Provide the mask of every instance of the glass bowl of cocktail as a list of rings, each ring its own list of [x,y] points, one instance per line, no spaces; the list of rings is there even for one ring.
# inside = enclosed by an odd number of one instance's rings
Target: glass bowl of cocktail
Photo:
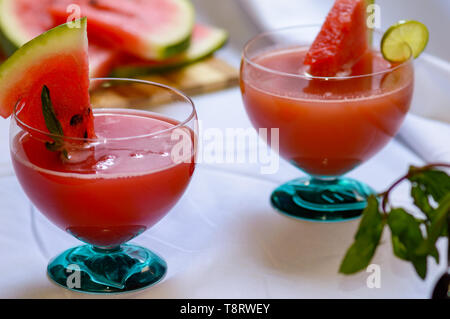
[[[244,50],[241,67],[241,90],[246,111],[255,128],[279,128],[279,140],[276,148],[282,157],[310,176],[288,182],[276,189],[271,196],[272,205],[285,214],[302,219],[320,221],[340,221],[358,217],[366,206],[366,198],[375,192],[364,183],[342,176],[366,161],[383,148],[396,134],[409,109],[413,91],[414,76],[412,58],[400,63],[393,63],[386,61],[376,47],[382,34],[378,32],[373,33],[373,47],[368,49],[352,66],[334,76],[312,76],[304,62],[309,48],[321,29],[321,25],[293,27],[261,34],[249,41]],[[331,59],[326,66],[333,67]],[[405,44],[405,51],[410,49]]]
[[[84,139],[61,136],[37,129],[24,122],[21,116],[21,110],[26,107],[26,99],[18,100],[11,120],[10,145],[12,160],[18,180],[32,203],[52,222],[86,244],[66,251],[52,260],[48,266],[48,276],[62,286],[81,291],[95,293],[131,291],[149,286],[161,280],[166,272],[166,262],[148,249],[126,243],[151,227],[167,214],[180,198],[188,185],[195,168],[196,112],[192,101],[179,91],[160,84],[136,80],[114,79],[92,79],[90,83],[91,89],[91,103],[96,137]],[[55,142],[61,146],[58,152],[52,149]],[[77,270],[80,277],[74,281],[72,276]]]

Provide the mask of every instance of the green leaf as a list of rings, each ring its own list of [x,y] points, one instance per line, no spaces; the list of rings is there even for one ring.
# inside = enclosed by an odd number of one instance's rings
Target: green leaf
[[[56,135],[62,136],[64,135],[62,127],[59,121],[56,116],[55,112],[53,108],[48,87],[44,84],[41,95],[42,107],[43,114],[46,126],[50,133]]]
[[[420,245],[417,250],[417,254],[433,254],[436,249],[436,243],[440,236],[441,237],[444,232],[448,233],[447,224],[447,219],[450,213],[450,191],[441,201],[440,205],[437,209],[433,219],[430,225],[427,229],[427,238],[425,242]]]
[[[420,227],[421,223],[411,215],[401,208],[396,208],[391,210],[388,216],[388,221],[387,221],[391,231],[391,237],[394,253],[398,257],[404,260],[411,261],[415,267],[416,271],[421,278],[425,278],[427,270],[427,266],[426,262],[428,253],[427,251],[420,254],[416,251],[425,241]]]
[[[64,133],[60,122],[57,118],[51,101],[49,88],[44,84],[41,95],[42,110],[46,126],[50,133],[58,136],[53,136],[54,143],[46,142],[46,148],[51,151],[61,151],[65,159],[69,159],[67,150],[63,148],[63,139]]]
[[[345,274],[352,274],[367,268],[375,253],[377,247],[380,241],[384,224],[382,216],[379,210],[379,206],[378,201],[375,196],[370,196],[368,199],[368,205],[362,214],[362,218],[357,232],[355,236],[355,241],[348,250],[341,264],[339,272]]]
[[[434,209],[433,208],[430,204],[428,196],[425,192],[421,187],[421,186],[416,184],[411,187],[411,195],[414,201],[414,204],[426,215],[428,219],[431,219],[434,213]]]
[[[416,257],[411,260],[415,269],[417,273],[421,279],[425,279],[427,271],[427,257],[425,256],[419,256],[421,257]]]
[[[410,176],[409,179],[415,187],[417,184],[423,191],[425,196],[431,196],[439,204],[446,194],[450,193],[450,176],[445,173],[445,172],[433,169],[420,171],[418,172],[418,168],[412,167],[410,169],[411,178]]]
[[[412,252],[414,252],[424,240],[420,227],[420,223],[411,215],[407,213],[404,209],[400,208],[396,208],[391,210],[388,216],[387,222],[391,230],[392,238],[395,238],[395,242],[402,247],[402,257],[399,258],[405,257],[409,260],[416,255]]]
[[[411,196],[416,206],[426,215],[426,219],[415,217],[402,208],[396,208],[388,209],[393,205],[385,205],[387,218],[383,219],[378,209],[378,204],[375,197],[371,198],[365,211],[353,244],[348,250],[340,268],[340,273],[351,274],[366,268],[374,254],[386,222],[391,230],[391,238],[394,254],[399,258],[411,262],[419,276],[424,279],[427,273],[427,262],[428,256],[433,257],[439,264],[440,256],[435,244],[440,237],[448,237],[449,232],[448,225],[450,221],[450,177],[446,172],[435,169],[434,167],[447,166],[446,164],[431,164],[420,168],[411,166],[408,174],[399,179],[382,195],[384,200],[389,199],[389,195],[402,180],[409,180],[411,184]]]
[[[434,245],[431,249],[429,253],[431,257],[432,256],[435,260],[438,265],[440,261],[440,257],[439,252],[436,246]],[[420,250],[420,247],[419,248]]]
[[[398,236],[391,235],[391,240],[393,248],[394,254],[394,255],[403,260],[408,260],[408,252],[406,247],[401,241]]]

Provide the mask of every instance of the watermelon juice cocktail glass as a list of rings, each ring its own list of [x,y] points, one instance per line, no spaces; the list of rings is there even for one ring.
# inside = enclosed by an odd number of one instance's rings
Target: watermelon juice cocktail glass
[[[374,192],[370,187],[358,181],[342,176],[370,158],[386,145],[397,132],[409,108],[413,90],[413,66],[411,60],[397,65],[391,65],[374,49],[362,56],[351,69],[334,77],[312,77],[303,63],[307,51],[320,29],[320,25],[289,28],[261,34],[249,41],[244,50],[241,67],[241,90],[246,111],[255,128],[279,128],[279,152],[282,157],[311,176],[294,180],[276,188],[271,197],[271,204],[284,214],[302,219],[321,221],[339,221],[359,217],[366,204],[367,197]],[[378,45],[380,34],[375,31],[373,43]]]
[[[188,185],[195,168],[197,117],[193,102],[180,92],[160,84],[136,80],[112,79],[92,79],[91,84],[91,102],[93,109],[96,138],[86,140],[53,135],[29,126],[21,120],[20,110],[27,106],[24,99],[17,103],[11,123],[10,142],[12,160],[17,177],[25,192],[37,209],[55,224],[86,244],[66,251],[52,260],[48,266],[48,276],[62,286],[80,291],[95,293],[124,292],[146,287],[160,281],[166,272],[166,262],[146,248],[126,243],[154,225],[170,211],[180,198]],[[48,149],[48,143],[57,141],[63,146],[56,152]],[[72,278],[77,270],[79,275],[78,281]]]

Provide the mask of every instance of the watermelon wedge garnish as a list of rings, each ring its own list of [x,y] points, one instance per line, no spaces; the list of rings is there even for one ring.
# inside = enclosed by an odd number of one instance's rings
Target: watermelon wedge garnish
[[[344,73],[352,67],[364,54],[368,48],[368,34],[366,6],[367,4],[366,0],[336,0],[323,25],[319,33],[310,48],[306,56],[304,63],[310,66],[310,75],[328,77],[335,76],[342,72]]]
[[[223,46],[226,42],[228,38],[228,34],[225,30],[197,23],[194,27],[190,46],[187,51],[175,57],[162,61],[146,60],[137,58],[128,54],[122,54],[118,61],[118,65],[112,70],[112,75],[118,77],[126,77],[142,75],[163,71],[183,66],[187,64],[193,63],[206,57],[212,54]]]
[[[122,50],[130,54],[144,59],[161,60],[166,59],[183,51],[189,46],[191,34],[194,24],[194,10],[192,4],[187,0],[94,0],[55,0],[49,11],[52,15],[56,23],[66,22],[68,17],[67,8],[68,4],[76,4],[80,6],[82,16],[86,16],[89,21],[88,31],[90,40],[103,46]]]
[[[3,51],[6,56],[12,55],[16,50],[29,41],[57,25],[48,11],[49,7],[53,4],[55,0],[0,0],[0,43],[1,47],[0,51]],[[91,44],[89,48],[90,72],[90,77],[100,77],[107,76],[111,69],[113,60],[116,56],[114,51],[105,49]]]
[[[11,115],[16,104],[20,110],[17,115],[21,121],[32,128],[49,133],[43,113],[42,94],[44,86],[48,89],[56,116],[62,128],[64,135],[68,137],[85,138],[94,137],[93,115],[91,110],[89,96],[89,71],[88,56],[87,23],[85,18],[80,20],[80,28],[70,28],[65,24],[52,29],[35,38],[21,47],[0,66],[0,115],[6,118]]]

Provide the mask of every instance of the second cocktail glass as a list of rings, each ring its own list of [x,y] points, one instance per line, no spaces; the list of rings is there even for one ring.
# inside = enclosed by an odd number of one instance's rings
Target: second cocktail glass
[[[191,100],[179,91],[163,85],[139,80],[109,79],[93,79],[91,83],[91,101],[97,138],[79,139],[53,135],[33,128],[22,121],[20,112],[26,105],[26,99],[17,103],[11,122],[10,145],[12,159],[17,178],[32,203],[53,223],[87,244],[67,250],[52,260],[48,266],[48,276],[62,286],[83,292],[98,293],[125,292],[147,287],[158,282],[163,278],[167,267],[164,260],[146,248],[126,243],[154,225],[169,212],[181,197],[189,183],[195,168],[197,121],[196,111]],[[55,152],[46,147],[51,140],[63,144],[64,152]],[[72,279],[77,271],[79,276],[77,281]]]
[[[255,128],[279,128],[279,151],[281,156],[311,176],[294,180],[281,186],[274,191],[271,198],[272,205],[282,212],[296,218],[319,221],[340,221],[359,217],[366,204],[366,198],[375,192],[364,183],[342,176],[370,158],[386,145],[396,134],[409,109],[413,91],[413,67],[411,59],[395,66],[386,61],[376,49],[369,50],[348,72],[332,77],[316,77],[309,75],[303,62],[309,47],[320,30],[320,26],[299,26],[261,34],[249,41],[244,50],[241,66],[241,90],[246,111]],[[375,32],[374,43],[379,43],[380,34]]]

